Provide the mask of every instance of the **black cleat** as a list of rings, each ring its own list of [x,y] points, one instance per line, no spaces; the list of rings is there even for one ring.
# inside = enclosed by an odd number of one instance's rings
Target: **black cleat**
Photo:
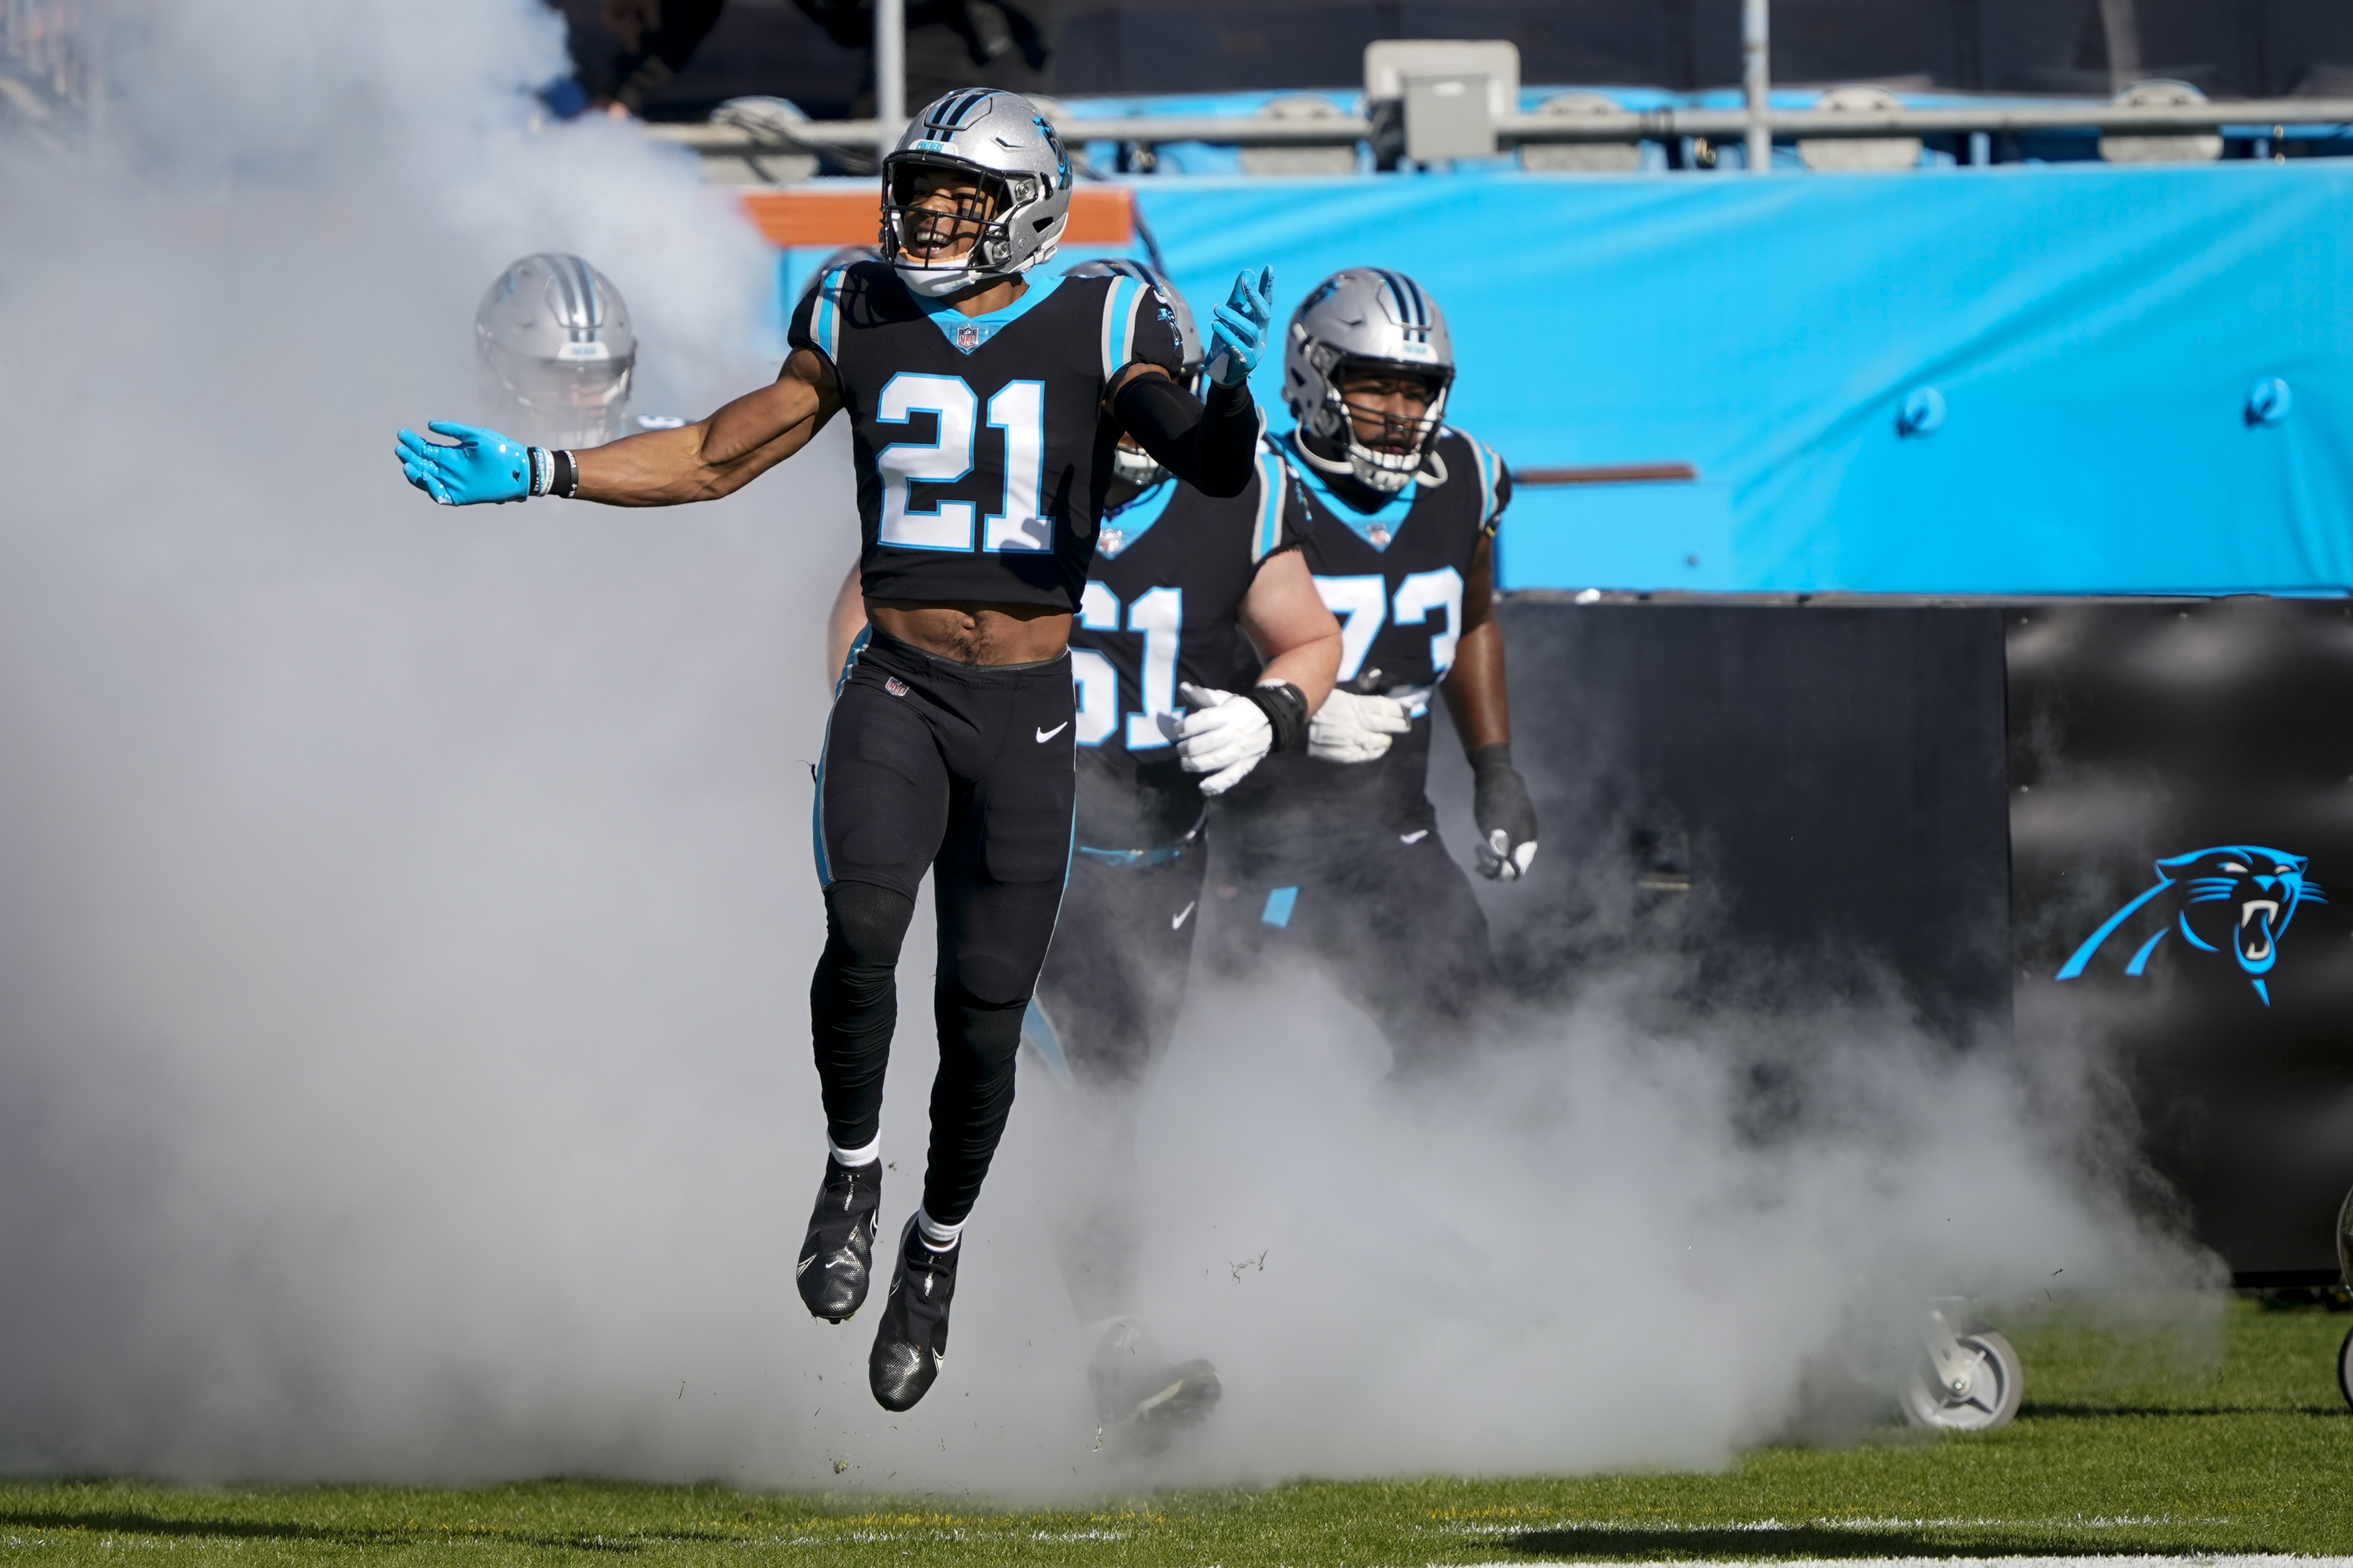
[[[1110,1324],[1095,1349],[1087,1373],[1103,1436],[1130,1452],[1155,1454],[1167,1447],[1175,1434],[1205,1419],[1223,1392],[1213,1365],[1202,1359],[1171,1363],[1139,1319],[1122,1317]]]
[[[912,1216],[902,1237],[898,1259],[870,1359],[870,1384],[877,1402],[887,1410],[902,1413],[922,1400],[938,1376],[947,1341],[949,1307],[954,1292],[961,1243],[944,1252],[933,1250],[923,1239]]]
[[[797,1268],[797,1282],[801,1297],[813,1316],[839,1323],[853,1315],[868,1295],[871,1257],[883,1166],[879,1160],[860,1167],[845,1167],[830,1157]]]

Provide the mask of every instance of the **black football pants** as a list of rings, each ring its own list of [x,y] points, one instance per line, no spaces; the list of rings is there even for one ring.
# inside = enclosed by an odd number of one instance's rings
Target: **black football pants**
[[[1435,827],[1411,827],[1320,847],[1311,858],[1274,858],[1237,854],[1238,874],[1219,873],[1212,946],[1214,968],[1226,974],[1248,973],[1271,956],[1304,952],[1316,959],[1337,988],[1372,1017],[1388,1039],[1399,1077],[1443,1068],[1474,1047],[1482,1016],[1499,998],[1502,984],[1484,917],[1466,874],[1445,848]]]
[[[1088,1323],[1131,1311],[1142,1237],[1137,1210],[1136,1130],[1145,1082],[1175,1031],[1184,998],[1207,862],[1206,845],[1197,838],[1149,862],[1121,864],[1082,849],[1073,861],[1060,921],[1038,987],[1034,1045],[1056,1055],[1082,1103],[1060,1153],[1068,1162],[1053,1218],[1057,1255],[1080,1322]]]
[[[818,780],[814,847],[828,908],[828,942],[811,986],[812,1032],[830,1138],[842,1148],[870,1144],[879,1133],[884,1075],[896,1019],[895,965],[923,874],[933,873],[938,943],[934,1004],[941,1059],[931,1099],[931,1138],[923,1203],[932,1218],[951,1225],[969,1215],[1010,1112],[1022,1019],[1053,932],[1069,863],[1074,805],[1074,693],[1068,657],[1018,666],[966,667],[877,633],[871,633],[843,678],[831,711]]]

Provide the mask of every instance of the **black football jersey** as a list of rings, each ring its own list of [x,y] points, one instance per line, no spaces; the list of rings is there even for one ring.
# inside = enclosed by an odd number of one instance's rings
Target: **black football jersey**
[[[1180,682],[1232,690],[1246,665],[1238,612],[1262,563],[1303,539],[1306,522],[1300,491],[1280,455],[1261,441],[1250,487],[1236,497],[1218,500],[1170,478],[1105,515],[1071,647],[1078,700],[1078,843],[1086,847],[1120,850],[1162,846],[1181,837],[1198,822],[1203,804],[1198,775],[1184,773],[1157,723],[1159,714],[1191,711],[1176,694]]]
[[[1361,512],[1337,499],[1287,435],[1281,443],[1310,517],[1303,548],[1321,596],[1341,624],[1343,642],[1338,684],[1363,692],[1384,692],[1406,702],[1413,727],[1375,762],[1340,765],[1289,752],[1270,756],[1222,797],[1237,831],[1251,849],[1276,852],[1299,844],[1382,832],[1412,833],[1435,822],[1425,791],[1431,723],[1428,708],[1454,658],[1466,583],[1480,541],[1493,536],[1509,497],[1509,477],[1495,452],[1451,426],[1441,431],[1424,475],[1374,513]],[[1434,468],[1445,480],[1433,486],[1426,476]]]
[[[887,263],[864,261],[828,270],[799,302],[787,332],[791,345],[819,353],[831,363],[852,428],[862,533],[861,576],[865,595],[884,601],[1017,603],[1077,612],[1108,483],[1116,429],[1102,409],[1104,394],[1118,372],[1140,360],[1176,372],[1182,355],[1173,311],[1156,291],[1131,278],[1030,278],[1026,293],[1003,310],[975,318],[909,291]]]

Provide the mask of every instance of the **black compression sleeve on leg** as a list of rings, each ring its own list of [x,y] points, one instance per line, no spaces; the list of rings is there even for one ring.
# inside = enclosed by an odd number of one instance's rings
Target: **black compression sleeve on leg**
[[[862,1148],[878,1137],[884,1075],[896,1023],[895,965],[914,910],[913,899],[877,885],[843,881],[826,889],[828,940],[811,984],[813,1041],[830,1138],[842,1148]]]
[[[1143,374],[1128,379],[1113,399],[1113,412],[1123,428],[1176,476],[1210,497],[1238,496],[1249,486],[1258,434],[1257,410],[1245,385],[1229,388],[1212,383],[1206,405],[1165,375]]]
[[[1018,1055],[1028,1002],[987,1003],[944,979],[935,984],[934,1008],[941,1054],[931,1101],[931,1138],[923,1201],[924,1212],[942,1225],[959,1224],[970,1215],[1006,1127],[1015,1095]]]

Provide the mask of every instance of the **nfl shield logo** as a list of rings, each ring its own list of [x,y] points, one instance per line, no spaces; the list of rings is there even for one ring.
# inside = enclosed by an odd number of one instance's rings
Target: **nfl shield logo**
[[[968,353],[977,347],[980,340],[978,329],[971,324],[958,327],[956,333],[956,346],[962,352]]]
[[[886,677],[885,688],[890,695],[902,698],[908,694],[909,689],[900,679],[894,676]]]
[[[1368,535],[1371,542],[1377,547],[1385,548],[1391,537],[1389,531],[1383,527],[1376,525],[1368,529]]]

